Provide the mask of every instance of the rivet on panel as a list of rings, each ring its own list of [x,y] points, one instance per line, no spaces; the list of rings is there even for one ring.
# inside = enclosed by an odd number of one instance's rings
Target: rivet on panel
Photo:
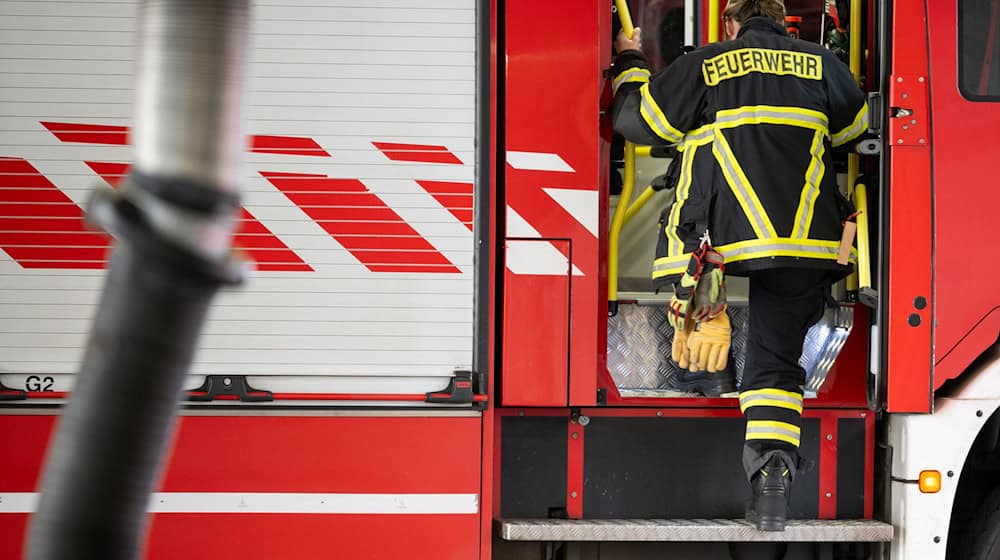
[[[827,492],[825,495],[826,498],[828,499],[832,498],[832,494],[831,492]]]
[[[901,77],[897,77],[897,82],[903,82],[903,78]]]
[[[571,435],[572,439],[577,439],[579,438],[579,434],[577,432],[573,432]]]
[[[657,411],[656,414],[657,417],[661,417],[663,416],[663,412],[661,411]]]
[[[922,76],[918,78],[918,82],[923,83],[925,80],[926,79]]]
[[[925,139],[921,138],[920,140],[919,138],[919,143],[923,145],[924,144],[926,143]]]
[[[573,498],[577,498],[578,495],[576,491],[572,491],[571,493],[571,497]]]
[[[832,434],[828,434],[827,433],[826,438],[828,441],[832,441],[833,440],[833,436]]]

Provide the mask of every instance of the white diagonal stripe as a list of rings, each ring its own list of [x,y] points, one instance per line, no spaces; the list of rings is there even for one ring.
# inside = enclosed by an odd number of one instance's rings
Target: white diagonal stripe
[[[574,169],[562,159],[559,155],[551,153],[533,152],[507,151],[507,163],[516,169],[544,171],[574,172]]]
[[[478,494],[384,494],[260,493],[164,492],[151,495],[148,511],[154,513],[257,513],[280,514],[476,514],[480,511]],[[39,493],[1,493],[0,498],[0,513],[34,513],[39,500]]]
[[[506,266],[515,274],[556,275],[565,275],[567,270],[568,260],[551,242],[543,242],[508,240],[506,247]],[[542,234],[508,204],[507,209],[506,238],[542,238]],[[573,264],[571,273],[576,277],[584,274]]]
[[[550,243],[542,240],[507,240],[505,244],[506,251],[505,258],[507,268],[514,274],[527,275],[566,276],[569,269],[569,263],[567,257],[563,254]]]
[[[509,204],[506,208],[506,237],[531,238],[540,238],[543,236],[535,228],[514,209]]]
[[[550,196],[592,234],[596,237],[598,232],[599,208],[598,210],[599,194],[597,190],[566,189],[554,188],[543,188],[544,192]]]

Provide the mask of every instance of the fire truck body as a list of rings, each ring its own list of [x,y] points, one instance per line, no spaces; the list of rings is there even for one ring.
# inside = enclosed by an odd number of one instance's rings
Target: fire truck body
[[[609,263],[613,210],[611,132],[602,112],[609,103],[613,24],[610,2],[505,2],[378,0],[362,6],[314,0],[255,5],[247,118],[248,148],[243,212],[235,243],[257,267],[248,285],[221,296],[206,327],[161,489],[152,499],[148,556],[226,558],[562,558],[729,557],[762,540],[789,541],[784,558],[975,558],[1000,529],[988,506],[998,499],[1000,380],[996,353],[998,295],[988,287],[993,192],[987,179],[1000,112],[999,18],[996,0],[886,4],[856,2],[839,16],[868,56],[859,69],[871,98],[874,141],[859,165],[868,185],[874,283],[859,303],[854,285],[837,291],[854,324],[842,324],[843,348],[818,391],[808,393],[801,446],[808,463],[793,491],[791,513],[800,520],[779,536],[756,533],[737,523],[749,493],[738,457],[744,425],[734,398],[707,398],[670,391],[663,379],[663,295],[647,293],[647,263]],[[99,293],[109,240],[81,223],[88,193],[97,183],[111,189],[126,174],[138,11],[131,2],[0,2],[0,398],[0,429],[11,440],[0,471],[0,558],[19,558],[48,438],[69,393]],[[708,40],[719,6],[677,1],[629,3],[649,42],[662,16],[679,9],[684,42]],[[647,208],[623,229],[623,255],[652,245],[659,208]],[[819,2],[787,2],[804,38],[818,35]],[[740,282],[731,283],[737,359],[747,310]],[[919,481],[937,471],[940,489],[931,492]],[[644,159],[648,179],[666,165]],[[847,168],[839,170],[844,189],[854,187]],[[609,294],[609,273],[624,291]]]

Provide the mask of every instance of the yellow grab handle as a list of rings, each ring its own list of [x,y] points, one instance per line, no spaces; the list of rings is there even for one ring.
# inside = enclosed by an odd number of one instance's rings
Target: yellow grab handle
[[[855,186],[854,197],[854,201],[857,212],[858,246],[858,266],[859,288],[870,288],[872,285],[870,263],[869,230],[866,184],[859,183]]]
[[[850,8],[849,29],[849,67],[856,81],[860,83],[860,75],[862,54],[861,45],[861,12],[862,4],[861,0],[851,0]]]
[[[627,224],[655,194],[655,191],[652,186],[647,186],[645,190],[628,206],[626,213],[624,217],[624,222]]]
[[[851,153],[848,157],[848,172],[847,177],[849,188],[854,200],[856,209],[859,213],[857,220],[858,232],[858,269],[847,278],[847,289],[851,291],[871,287],[870,259],[868,233],[867,197],[865,184],[856,184],[860,166],[859,154]],[[861,34],[861,14],[862,4],[861,0],[851,0],[849,22],[849,68],[856,82],[860,83],[862,57]]]
[[[625,218],[632,195],[635,179],[635,145],[626,140],[624,151],[624,174],[622,191],[611,223],[608,248],[608,301],[613,302],[617,301],[619,257],[619,241],[622,228],[626,220]]]
[[[628,39],[632,39],[634,32],[634,28],[627,3],[627,0],[615,0],[617,11],[622,28],[622,30]]]
[[[720,24],[720,0],[708,0],[709,7],[708,24],[708,43],[714,43],[719,41],[720,27],[719,22]]]

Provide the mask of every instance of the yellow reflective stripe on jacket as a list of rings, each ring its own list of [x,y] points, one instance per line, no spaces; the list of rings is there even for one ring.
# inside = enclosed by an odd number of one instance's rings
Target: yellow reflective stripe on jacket
[[[758,440],[765,439],[776,440],[786,442],[796,446],[800,445],[800,438],[801,432],[799,427],[793,424],[778,421],[748,420],[746,430],[746,440]]]
[[[678,236],[676,231],[680,221],[680,215],[683,205],[687,201],[693,180],[693,163],[699,147],[712,142],[714,132],[711,125],[707,125],[686,134],[679,144],[678,149],[682,155],[681,170],[677,187],[675,201],[669,213],[664,232],[668,240],[667,255],[674,255],[683,253],[684,249],[683,242]]]
[[[801,394],[784,390],[767,388],[755,390],[746,391],[740,394],[740,403],[741,411],[744,412],[749,408],[757,406],[768,406],[788,409],[801,413],[803,408],[803,398]]]
[[[671,124],[653,98],[649,91],[649,84],[647,83],[640,88],[641,99],[640,110],[641,115],[648,126],[656,135],[670,143],[675,143],[681,140],[683,133]]]
[[[820,187],[825,171],[825,166],[823,159],[825,148],[824,134],[817,130],[814,134],[813,142],[810,149],[811,159],[805,174],[805,183],[803,187],[798,208],[793,222],[794,226],[792,236],[794,238],[806,238],[808,234],[814,214],[815,202],[820,192]]]
[[[616,94],[618,90],[624,83],[635,82],[648,83],[650,78],[650,71],[644,68],[632,67],[624,70],[613,79],[613,90]]]
[[[842,130],[834,133],[832,137],[832,143],[834,147],[842,145],[855,139],[868,129],[869,124],[868,117],[868,106],[866,102],[861,108],[855,117],[853,122]]]
[[[738,201],[758,238],[774,238],[779,237],[746,175],[738,162],[720,128],[716,127],[713,146],[713,152],[722,170],[727,183]]]
[[[679,254],[684,252],[684,244],[677,234],[677,228],[679,224],[681,210],[688,197],[692,181],[692,172],[694,157],[698,147],[691,147],[682,151],[681,171],[676,189],[675,201],[670,211],[664,233],[668,239],[667,254]]]
[[[748,260],[756,258],[779,257],[793,257],[835,261],[838,256],[840,242],[808,239],[777,238],[749,240],[715,247],[724,257],[726,263]],[[691,253],[658,258],[654,261],[652,277],[657,278],[684,273]],[[856,260],[856,250],[852,248],[851,260]]]
[[[828,118],[824,113],[814,110],[796,107],[759,105],[757,106],[746,106],[717,112],[715,126],[719,128],[731,128],[751,124],[770,124],[795,126],[817,130],[828,136]]]

